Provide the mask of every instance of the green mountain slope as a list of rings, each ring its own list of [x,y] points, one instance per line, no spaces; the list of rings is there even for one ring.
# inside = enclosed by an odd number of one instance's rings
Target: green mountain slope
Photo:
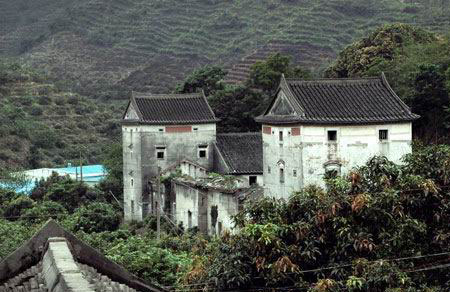
[[[32,168],[61,166],[70,162],[78,164],[81,153],[84,163],[97,163],[102,159],[102,149],[114,139],[119,137],[120,130],[118,122],[124,106],[124,102],[108,103],[99,103],[77,94],[60,90],[43,76],[26,67],[14,64],[4,64],[0,63],[0,125],[0,169]]]
[[[314,53],[321,55],[321,48],[326,52],[339,50],[356,38],[361,36],[381,24],[395,22],[415,23],[437,31],[446,31],[450,25],[447,1],[424,0],[424,4],[406,4],[398,0],[365,1],[349,0],[191,0],[187,1],[171,0],[64,0],[14,1],[0,0],[0,56],[18,56],[55,76],[71,80],[80,92],[91,95],[105,94],[113,86],[120,88],[146,89],[157,92],[173,88],[175,83],[194,68],[209,63],[231,65],[257,48],[274,40],[297,44],[310,44],[318,49]]]

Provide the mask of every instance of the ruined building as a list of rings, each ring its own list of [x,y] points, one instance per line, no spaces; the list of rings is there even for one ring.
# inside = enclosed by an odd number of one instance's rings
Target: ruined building
[[[134,92],[123,118],[124,204],[126,220],[141,220],[156,207],[155,198],[158,175],[171,176],[170,184],[164,184],[164,208],[173,220],[187,228],[196,227],[205,232],[216,233],[231,227],[230,216],[237,212],[241,200],[258,193],[277,198],[288,198],[290,194],[309,184],[323,185],[323,175],[345,174],[353,167],[363,164],[374,155],[382,155],[397,163],[402,156],[411,151],[412,121],[418,118],[401,100],[390,87],[384,75],[376,78],[352,79],[322,79],[310,81],[287,79],[283,76],[277,91],[268,109],[255,120],[262,124],[261,133],[240,133],[224,134],[216,133],[216,126],[218,122],[203,93],[193,94],[170,94],[156,95]],[[212,171],[222,175],[211,175]]]

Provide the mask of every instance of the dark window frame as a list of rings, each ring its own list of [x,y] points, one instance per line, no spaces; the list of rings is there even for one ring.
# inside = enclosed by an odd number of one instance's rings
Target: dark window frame
[[[389,138],[389,133],[388,129],[380,129],[379,132],[379,140],[382,141],[387,141]]]
[[[249,185],[257,184],[257,176],[249,176]]]
[[[330,142],[337,142],[337,130],[328,130],[327,133],[327,140]]]

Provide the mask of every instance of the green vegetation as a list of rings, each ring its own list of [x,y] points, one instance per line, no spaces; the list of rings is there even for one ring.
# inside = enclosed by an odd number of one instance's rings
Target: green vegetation
[[[447,31],[450,26],[448,1],[425,0],[402,3],[398,0],[363,1],[353,0],[239,0],[228,1],[204,0],[181,1],[175,0],[156,1],[138,0],[108,0],[90,1],[46,0],[32,2],[25,0],[4,2],[0,11],[2,21],[0,56],[23,56],[26,61],[47,72],[56,79],[69,80],[68,86],[85,95],[110,98],[115,97],[121,98],[125,96],[120,88],[125,86],[137,90],[146,88],[156,92],[166,91],[196,67],[212,63],[231,64],[256,48],[273,40],[302,45],[301,54],[313,45],[319,48],[312,53],[321,62],[328,62],[321,55],[321,51],[338,51],[355,39],[363,36],[375,27],[387,23],[401,22],[414,24],[439,32]],[[323,64],[309,64],[315,68],[321,68]]]
[[[448,131],[450,124],[450,115],[448,110],[450,102],[450,39],[424,30],[419,28],[401,24],[382,26],[367,37],[355,42],[343,50],[334,64],[327,69],[326,73],[327,77],[345,77],[378,76],[384,72],[395,92],[411,107],[413,112],[423,117],[414,124],[415,136],[426,142],[447,142],[449,138]]]
[[[94,102],[90,99],[70,92],[61,91],[52,83],[46,80],[46,76],[35,71],[29,67],[13,63],[4,62],[0,61],[0,122],[2,126],[0,133],[0,168],[17,169],[62,166],[70,162],[78,165],[81,152],[84,163],[96,163],[100,161],[103,147],[112,141],[120,133],[118,119],[122,113],[123,103],[117,105],[109,103]]]
[[[162,226],[164,233],[160,242],[155,239],[155,217],[148,217],[144,222],[118,225],[118,204],[109,204],[101,189],[91,189],[79,183],[80,189],[87,189],[96,197],[84,198],[78,197],[78,201],[64,207],[60,202],[61,197],[52,195],[52,190],[64,188],[71,185],[67,178],[60,179],[52,178],[39,186],[40,196],[32,199],[5,190],[0,192],[0,259],[16,248],[49,218],[54,218],[80,238],[135,274],[152,283],[168,286],[174,286],[187,291],[209,290],[216,291],[227,290],[292,289],[312,291],[448,291],[450,284],[447,267],[450,238],[450,147],[446,145],[427,146],[415,145],[413,154],[405,156],[403,165],[397,165],[382,157],[375,157],[362,166],[343,176],[326,179],[326,189],[310,186],[293,195],[288,201],[265,198],[254,202],[248,202],[234,220],[239,230],[232,234],[226,232],[222,237],[209,238],[193,233],[179,234],[176,227],[163,219]]]
[[[282,73],[287,77],[308,79],[311,75],[310,72],[298,66],[292,66],[290,57],[278,53],[269,56],[266,60],[257,62],[251,67],[250,77],[246,84],[237,86],[223,83],[222,80],[225,74],[224,70],[217,66],[206,66],[196,70],[189,75],[182,83],[177,86],[177,91],[181,93],[189,93],[202,90],[208,94],[208,100],[217,117],[221,119],[218,125],[218,132],[239,132],[260,131],[260,125],[253,119],[263,113],[271,99],[274,92],[277,89]]]

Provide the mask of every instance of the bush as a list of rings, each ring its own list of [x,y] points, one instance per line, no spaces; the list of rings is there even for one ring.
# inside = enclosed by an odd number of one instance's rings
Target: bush
[[[33,206],[34,202],[32,199],[27,196],[23,195],[22,195],[9,202],[9,204],[5,207],[4,211],[4,215],[8,220],[15,221],[19,219],[27,210]]]
[[[85,206],[80,207],[74,214],[75,218],[75,231],[83,230],[85,232],[90,233],[94,232],[113,231],[117,229],[120,223],[121,216],[110,204],[104,203],[95,202]]]
[[[33,105],[30,110],[30,114],[34,116],[38,116],[43,114],[43,111],[41,107],[37,105]]]
[[[66,209],[60,204],[56,202],[48,201],[43,202],[35,203],[33,207],[24,211],[21,219],[28,223],[34,224],[38,223],[42,223],[46,221],[51,218],[59,220],[63,219],[68,213]]]

